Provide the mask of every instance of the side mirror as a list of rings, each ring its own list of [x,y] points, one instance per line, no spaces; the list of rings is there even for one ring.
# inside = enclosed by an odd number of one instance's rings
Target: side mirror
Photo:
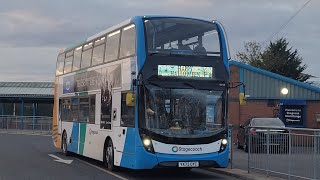
[[[240,105],[246,105],[246,100],[245,93],[240,93],[239,95],[239,99]]]
[[[126,106],[132,107],[135,106],[135,94],[132,92],[128,92],[126,95]]]

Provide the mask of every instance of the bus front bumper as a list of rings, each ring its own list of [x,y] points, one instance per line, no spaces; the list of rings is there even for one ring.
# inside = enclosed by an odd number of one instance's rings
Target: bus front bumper
[[[199,167],[219,167],[223,168],[228,166],[229,161],[228,156],[229,155],[227,150],[224,151],[219,153],[217,152],[204,154],[190,155],[176,155],[166,154],[156,153],[154,154],[146,151],[144,147],[139,147],[136,149],[136,153],[137,157],[135,165],[135,169],[149,169],[166,167],[171,168],[178,168],[179,166],[178,167],[179,162],[199,162]]]

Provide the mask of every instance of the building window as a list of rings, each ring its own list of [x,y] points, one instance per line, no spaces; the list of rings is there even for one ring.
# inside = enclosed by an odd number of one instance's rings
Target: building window
[[[134,127],[135,111],[135,106],[127,106],[126,103],[126,94],[128,93],[122,93],[121,98],[121,118],[120,125],[124,127]]]
[[[123,28],[121,37],[120,50],[120,58],[131,56],[135,54],[135,38],[136,36],[135,25],[131,24],[133,25],[126,26],[128,27]]]
[[[114,32],[109,34],[107,37],[106,47],[105,56],[105,62],[109,62],[117,59],[118,57],[119,44],[120,36],[120,30]]]

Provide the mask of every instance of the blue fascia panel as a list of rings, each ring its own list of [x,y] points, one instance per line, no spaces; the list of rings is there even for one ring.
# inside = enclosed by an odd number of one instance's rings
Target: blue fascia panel
[[[306,101],[304,100],[290,99],[280,99],[280,105],[306,105]]]
[[[249,70],[265,75],[273,78],[278,79],[282,81],[284,81],[291,84],[304,88],[315,92],[320,93],[320,88],[318,88],[308,84],[295,80],[281,75],[273,73],[269,71],[264,70],[253,66],[238,62],[238,61],[231,60],[230,62],[229,60],[229,65],[233,65]]]

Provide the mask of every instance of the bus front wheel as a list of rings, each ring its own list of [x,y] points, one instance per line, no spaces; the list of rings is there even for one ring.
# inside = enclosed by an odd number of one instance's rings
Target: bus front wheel
[[[64,131],[62,139],[62,153],[67,156],[69,155],[67,147],[67,135]]]
[[[111,140],[108,140],[108,141],[105,146],[104,149],[104,164],[107,169],[111,171],[115,170],[114,161],[114,149],[113,144]]]

